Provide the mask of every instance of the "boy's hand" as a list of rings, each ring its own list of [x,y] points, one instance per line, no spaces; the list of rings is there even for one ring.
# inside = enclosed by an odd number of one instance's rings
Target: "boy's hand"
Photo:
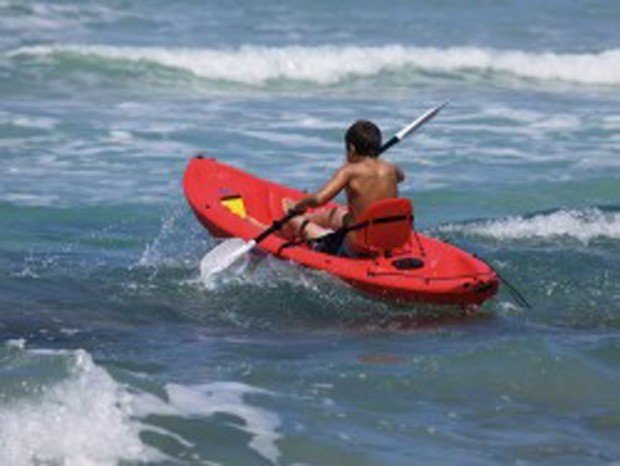
[[[283,201],[283,205],[284,209],[287,213],[291,213],[294,212],[299,215],[303,214],[307,211],[307,207],[305,205],[303,201],[296,203],[293,200],[289,199],[284,199]]]
[[[309,208],[304,205],[302,205],[301,203],[294,206],[292,210],[296,212],[296,213],[300,215],[306,213],[306,212],[308,209]]]
[[[289,208],[289,212],[294,212],[299,215],[304,214],[308,209],[308,208],[303,201],[302,201]]]

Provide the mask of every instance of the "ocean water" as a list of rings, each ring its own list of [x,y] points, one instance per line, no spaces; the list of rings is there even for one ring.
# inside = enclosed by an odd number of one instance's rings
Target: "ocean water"
[[[70,0],[0,0],[0,465],[220,464],[235,465],[618,464],[620,459],[620,4],[614,1],[392,2],[286,2]],[[408,173],[401,193],[415,200],[418,228],[485,257],[528,298],[533,309],[519,309],[504,289],[474,317],[444,321],[414,320],[409,326],[393,325],[393,315],[418,311],[364,298],[325,276],[286,263],[252,257],[236,265],[208,289],[199,279],[200,258],[217,243],[194,219],[184,200],[180,181],[188,159],[199,151],[275,181],[306,189],[316,188],[343,159],[342,132],[357,118],[373,119],[390,135],[426,109],[447,99],[451,102],[434,121],[385,155]]]

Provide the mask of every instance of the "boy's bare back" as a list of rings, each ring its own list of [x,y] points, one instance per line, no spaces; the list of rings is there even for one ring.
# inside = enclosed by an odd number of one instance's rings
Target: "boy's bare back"
[[[369,158],[367,157],[354,163],[347,163],[344,168],[348,173],[348,181],[345,187],[350,214],[347,219],[347,223],[355,221],[363,211],[367,209],[371,204],[381,199],[398,197],[398,183],[404,179],[403,173],[397,166],[376,158]]]

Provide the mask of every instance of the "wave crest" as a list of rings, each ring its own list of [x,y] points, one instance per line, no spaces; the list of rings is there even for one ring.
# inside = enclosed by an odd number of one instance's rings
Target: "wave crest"
[[[311,82],[322,85],[334,84],[353,76],[372,76],[384,72],[396,72],[409,69],[425,72],[458,74],[467,73],[506,73],[520,78],[540,80],[556,80],[589,85],[620,85],[620,49],[605,50],[599,53],[563,54],[550,52],[540,53],[517,50],[502,50],[473,47],[452,47],[446,48],[402,46],[398,44],[374,47],[342,46],[329,45],[313,47],[296,46],[268,47],[248,45],[233,49],[142,47],[94,45],[66,45],[60,44],[23,47],[8,53],[13,57],[52,56],[88,57],[103,60],[149,63],[188,72],[203,78],[253,85],[262,85],[269,81],[279,79]]]
[[[462,233],[502,240],[533,239],[552,239],[562,237],[572,238],[580,241],[585,244],[595,239],[605,238],[615,240],[620,239],[620,212],[607,212],[597,208],[589,208],[582,210],[561,210],[551,213],[540,214],[529,217],[516,216],[504,219],[478,222],[462,225],[447,225],[440,227],[439,231],[447,233]]]

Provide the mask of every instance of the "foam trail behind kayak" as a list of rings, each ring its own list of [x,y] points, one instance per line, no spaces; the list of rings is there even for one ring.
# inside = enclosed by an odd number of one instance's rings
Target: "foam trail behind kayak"
[[[239,238],[232,238],[221,243],[213,249],[207,252],[201,261],[200,266],[201,279],[208,288],[212,282],[212,277],[222,271],[226,269],[252,249],[256,243],[253,241],[247,242]]]

